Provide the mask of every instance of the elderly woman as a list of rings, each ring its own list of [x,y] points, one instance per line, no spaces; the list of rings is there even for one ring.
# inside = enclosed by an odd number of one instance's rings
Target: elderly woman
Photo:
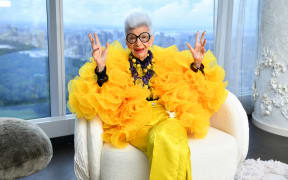
[[[79,76],[69,83],[69,105],[71,112],[76,113],[77,117],[91,120],[97,116],[103,121],[103,142],[109,143],[118,148],[123,148],[129,143],[145,153],[150,160],[150,180],[182,180],[191,179],[190,154],[187,137],[202,138],[206,136],[209,125],[209,119],[214,112],[218,110],[227,96],[226,85],[223,81],[225,72],[217,63],[215,58],[209,50],[206,54],[204,48],[206,41],[203,33],[199,43],[199,32],[196,33],[196,39],[194,48],[187,42],[188,50],[180,51],[174,46],[163,48],[156,46],[152,46],[154,38],[150,19],[145,13],[134,12],[126,18],[125,24],[126,42],[128,49],[123,49],[118,41],[110,45],[106,42],[106,47],[102,48],[96,33],[89,36],[93,51],[91,61],[86,63],[79,71]]]

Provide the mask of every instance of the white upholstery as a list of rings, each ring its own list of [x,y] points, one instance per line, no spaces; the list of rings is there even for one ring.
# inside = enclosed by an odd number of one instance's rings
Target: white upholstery
[[[232,180],[237,167],[237,153],[238,149],[235,138],[230,135],[211,127],[206,138],[202,140],[189,139],[189,143],[191,156],[192,179],[199,180],[211,180],[215,177],[220,180]],[[149,180],[149,162],[145,155],[141,151],[130,145],[124,149],[118,149],[113,147],[109,144],[104,144],[101,157],[101,180],[120,180],[124,179],[131,180]]]
[[[238,162],[244,161],[246,157],[248,152],[249,140],[249,129],[248,118],[246,113],[242,105],[236,96],[230,92],[229,93],[227,99],[222,106],[219,111],[214,114],[211,118],[211,126],[216,128],[231,135],[236,139],[238,146]]]
[[[101,161],[101,180],[137,180],[148,180],[149,178],[149,163],[148,159],[143,152],[142,152],[131,145],[128,145],[126,148],[122,149],[118,149],[113,147],[112,145],[105,143],[102,150]]]
[[[211,119],[211,126],[207,136],[203,139],[197,140],[193,139],[189,139],[189,143],[191,155],[192,180],[209,180],[213,179],[222,180],[232,180],[240,161],[244,160],[248,151],[249,131],[247,115],[238,99],[230,92],[228,98],[219,111]],[[149,165],[148,160],[142,152],[130,145],[123,149],[117,149],[108,144],[103,145],[101,137],[102,131],[102,126],[100,120],[96,118],[94,121],[78,120],[75,126],[75,173],[78,179],[85,180],[147,180],[149,176]]]
[[[205,139],[197,140],[193,139],[189,139],[189,144],[191,155],[191,161],[192,179],[195,180],[232,180],[236,171],[238,162],[237,157],[238,149],[236,141],[234,137],[228,134],[214,128],[211,126]]]
[[[74,140],[75,148],[74,164],[75,172],[76,176],[78,180],[96,180],[100,179],[100,164],[101,152],[103,144],[102,139],[102,125],[101,121],[96,119],[92,121],[88,121],[81,119],[76,121],[75,126]]]

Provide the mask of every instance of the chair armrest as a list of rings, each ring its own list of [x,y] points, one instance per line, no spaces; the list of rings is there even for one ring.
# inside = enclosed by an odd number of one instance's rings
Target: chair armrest
[[[102,127],[102,123],[97,116],[95,119],[88,121],[84,119],[76,119],[75,126],[74,140],[75,146],[75,151],[74,162],[75,174],[78,180],[100,180],[100,164],[101,152],[103,145],[102,134],[103,132]]]
[[[249,129],[248,118],[246,113],[241,103],[238,99],[233,93],[229,92],[226,100],[218,112],[215,113],[211,118],[211,126],[215,128],[223,131],[231,135],[236,139],[238,146],[238,161],[239,163],[245,159],[247,155],[248,151],[249,141]]]

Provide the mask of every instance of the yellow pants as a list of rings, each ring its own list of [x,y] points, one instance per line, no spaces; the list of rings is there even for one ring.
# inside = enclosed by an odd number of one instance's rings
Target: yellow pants
[[[187,132],[177,119],[169,117],[164,108],[157,104],[152,108],[154,109],[153,116],[154,118],[152,122],[144,128],[138,133],[136,138],[129,143],[142,151],[146,154],[149,160],[150,164],[150,176],[149,180],[191,180],[190,152],[188,144]]]

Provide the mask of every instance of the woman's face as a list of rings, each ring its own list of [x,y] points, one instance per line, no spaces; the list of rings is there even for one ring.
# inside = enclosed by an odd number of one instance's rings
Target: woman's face
[[[148,51],[148,50],[152,45],[154,40],[154,36],[150,34],[147,26],[143,25],[130,30],[127,35],[131,34],[137,35],[133,37],[133,35],[131,36],[126,37],[126,43],[128,47],[131,51],[133,55],[137,58],[141,60],[143,60],[147,57]],[[136,38],[136,42],[134,43],[130,43],[127,41],[127,37],[130,40],[135,41],[135,37],[140,35],[140,37]],[[147,33],[149,33],[150,35],[150,40],[149,38]],[[149,41],[146,42],[145,41],[148,37]],[[141,37],[142,41],[140,39]],[[142,42],[143,40],[144,42]]]

